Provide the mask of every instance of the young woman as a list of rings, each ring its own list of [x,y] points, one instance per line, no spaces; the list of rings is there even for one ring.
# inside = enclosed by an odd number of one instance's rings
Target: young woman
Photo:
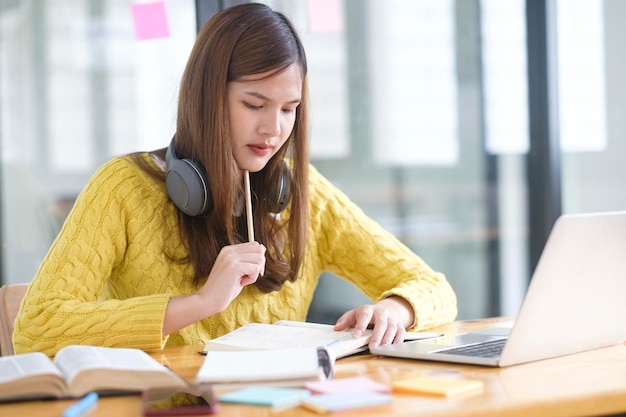
[[[168,345],[201,344],[249,322],[273,322],[280,319],[304,320],[321,272],[330,271],[357,285],[374,303],[355,308],[340,316],[335,329],[353,328],[356,333],[373,326],[372,345],[402,341],[405,329],[423,329],[451,321],[456,317],[456,296],[444,276],[430,269],[422,260],[362,212],[349,199],[309,165],[307,129],[307,65],[304,49],[291,23],[284,16],[261,4],[245,4],[224,10],[208,22],[198,36],[181,81],[175,137],[166,148],[114,158],[100,167],[77,199],[73,209],[30,286],[17,320],[14,341],[16,352],[41,351],[51,355],[68,343],[139,348],[150,352]],[[253,222],[249,228],[244,177],[249,171]]]

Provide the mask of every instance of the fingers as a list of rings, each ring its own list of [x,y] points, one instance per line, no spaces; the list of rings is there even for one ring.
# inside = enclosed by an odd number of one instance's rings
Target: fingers
[[[374,347],[382,344],[383,345],[390,344],[396,341],[400,341],[404,339],[404,329],[395,316],[388,310],[383,308],[379,308],[374,311],[373,319],[374,327],[372,333],[372,337],[369,344],[370,347]]]
[[[351,327],[354,328],[354,336],[359,337],[362,335],[369,325],[371,320],[373,306],[367,305],[356,308],[345,313],[338,319],[334,327],[334,330],[339,331],[344,330]]]
[[[249,242],[240,244],[228,246],[224,247],[218,256],[214,268],[225,271],[225,275],[233,274],[244,285],[248,285],[255,282],[259,276],[264,275],[265,265],[265,255],[266,247],[256,242]]]
[[[404,341],[405,331],[404,327],[398,323],[398,321],[389,316],[386,320],[382,319],[375,323],[369,346],[385,345],[395,343],[400,343]]]
[[[350,310],[342,315],[337,321],[334,327],[335,332],[336,331],[341,331],[353,326],[355,319],[354,320],[355,315],[354,310]]]
[[[354,327],[354,333],[355,337],[359,337],[369,326],[373,325],[372,335],[369,344],[370,348],[383,344],[399,343],[404,341],[405,333],[405,329],[397,313],[397,311],[385,304],[376,304],[374,305],[366,305],[358,307],[343,314],[337,321],[334,328],[336,330],[343,330],[349,327]]]
[[[232,300],[238,296],[243,287],[254,283],[265,271],[265,247],[257,242],[248,242],[241,244],[226,246],[219,253],[206,281],[199,291],[200,295],[210,304],[214,306],[215,312],[221,312],[229,305]]]
[[[371,319],[374,315],[375,307],[371,305],[366,305],[360,307],[356,309],[357,313],[356,316],[355,331],[354,333],[355,337],[360,337],[372,322],[375,326],[376,325],[375,321]]]

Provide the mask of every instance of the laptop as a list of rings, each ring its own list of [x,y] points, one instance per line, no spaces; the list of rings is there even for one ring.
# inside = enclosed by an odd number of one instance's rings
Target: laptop
[[[371,353],[393,357],[502,367],[571,354],[623,343],[626,339],[626,303],[623,298],[626,293],[626,211],[559,216],[555,223],[541,255],[529,286],[512,328],[508,329],[497,328],[389,345],[384,345],[370,349]]]

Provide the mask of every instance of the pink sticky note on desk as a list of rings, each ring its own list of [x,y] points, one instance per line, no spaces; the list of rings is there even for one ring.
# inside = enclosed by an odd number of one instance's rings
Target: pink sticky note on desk
[[[148,3],[138,3],[130,5],[133,18],[136,40],[143,40],[167,37],[169,36],[169,31],[167,15],[164,1],[159,1]]]
[[[365,376],[355,376],[357,377],[341,378],[335,378],[330,380],[320,381],[312,381],[305,383],[304,387],[315,393],[321,394],[346,392],[353,391],[365,391],[385,393],[391,392],[391,387],[387,385],[377,382]]]

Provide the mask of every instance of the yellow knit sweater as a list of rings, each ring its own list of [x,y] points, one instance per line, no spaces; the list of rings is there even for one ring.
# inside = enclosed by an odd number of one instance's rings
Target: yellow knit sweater
[[[225,311],[200,321],[166,337],[161,336],[164,315],[170,296],[194,293],[192,265],[172,262],[163,252],[163,244],[177,255],[185,255],[176,227],[175,208],[168,198],[164,184],[150,177],[128,158],[118,157],[104,164],[96,173],[79,196],[60,233],[49,250],[30,286],[17,318],[13,340],[16,353],[38,350],[53,356],[64,345],[80,344],[139,348],[150,352],[168,345],[199,344],[231,331],[248,322],[271,323],[280,319],[305,320],[318,278],[323,271],[330,271],[353,283],[375,302],[392,294],[408,299],[414,310],[416,319],[414,328],[423,329],[454,320],[457,313],[455,294],[443,275],[432,270],[417,256],[367,216],[342,193],[312,167],[310,173],[310,224],[307,251],[299,278],[294,282],[287,282],[280,291],[265,294],[248,285]]]

